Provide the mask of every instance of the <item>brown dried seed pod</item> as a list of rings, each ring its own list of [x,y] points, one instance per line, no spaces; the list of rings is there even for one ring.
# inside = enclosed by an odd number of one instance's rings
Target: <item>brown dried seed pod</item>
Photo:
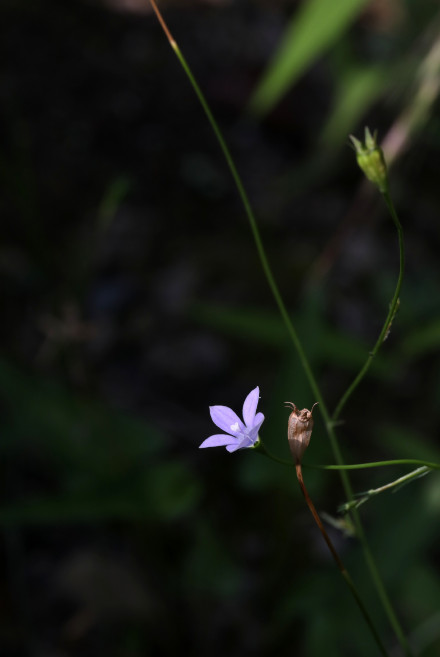
[[[315,402],[311,410],[305,409],[299,411],[293,402],[284,402],[293,409],[288,419],[288,439],[291,452],[296,463],[301,463],[303,455],[310,442],[314,422],[312,415],[313,409],[317,404]]]

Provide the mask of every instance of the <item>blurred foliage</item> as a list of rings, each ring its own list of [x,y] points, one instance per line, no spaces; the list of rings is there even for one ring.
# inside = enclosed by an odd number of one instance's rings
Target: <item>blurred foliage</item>
[[[309,67],[326,49],[337,41],[366,4],[368,0],[339,0],[335,4],[330,4],[324,0],[313,0],[302,4],[299,10],[295,12],[269,67],[263,76],[251,100],[251,109],[259,115],[268,113],[287,90]]]
[[[57,656],[232,655],[371,656],[376,650],[305,508],[291,470],[254,454],[196,449],[212,430],[207,405],[222,403],[238,409],[249,389],[260,384],[264,439],[272,452],[287,459],[285,399],[309,408],[313,401],[299,360],[289,344],[258,263],[253,243],[213,136],[153,17],[116,2],[22,2],[2,3],[0,29],[5,74],[0,78],[0,208],[3,220],[0,259],[3,296],[0,373],[1,442],[1,492],[0,653],[10,656]],[[439,462],[440,310],[438,301],[440,232],[437,164],[440,144],[437,59],[438,7],[429,1],[341,2],[249,2],[239,3],[166,3],[170,25],[223,127],[256,209],[270,261],[329,405],[333,406],[364,360],[380,329],[397,275],[398,253],[393,227],[371,190],[356,187],[360,175],[345,141],[366,122],[387,138],[394,157],[391,185],[407,236],[408,264],[399,313],[369,375],[347,406],[338,432],[346,462],[412,457]],[[406,630],[425,657],[439,655],[438,610],[440,603],[439,541],[440,477],[434,473],[394,493],[384,493],[361,508],[374,554]],[[331,521],[327,525],[388,644],[394,650],[393,636],[381,612],[356,539],[347,532],[336,510],[344,500],[337,472],[303,471],[314,503]],[[379,487],[403,474],[400,468],[352,473],[355,491]],[[305,464],[333,462],[319,414]]]
[[[2,448],[9,456],[19,458],[20,451],[33,455],[35,473],[40,463],[52,473],[51,486],[55,487],[56,494],[49,498],[35,499],[28,503],[3,507],[0,511],[0,523],[9,524],[49,521],[54,522],[91,521],[95,522],[110,518],[122,519],[175,518],[193,508],[199,496],[199,487],[183,464],[169,459],[160,462],[160,453],[164,454],[166,444],[163,435],[146,423],[77,398],[62,388],[25,376],[5,362],[0,364],[0,389],[5,408],[5,421]],[[150,471],[149,462],[155,456],[155,470]],[[22,400],[25,400],[26,414],[22,410]]]

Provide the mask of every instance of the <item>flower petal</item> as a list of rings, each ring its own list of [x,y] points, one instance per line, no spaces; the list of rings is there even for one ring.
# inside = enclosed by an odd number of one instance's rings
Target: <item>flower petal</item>
[[[245,423],[247,427],[251,427],[253,424],[258,403],[259,399],[259,388],[258,386],[249,393],[244,402],[243,407],[243,418]]]
[[[264,414],[260,412],[256,414],[254,419],[252,428],[254,429],[256,428],[258,432],[265,418]]]
[[[210,411],[211,417],[214,423],[221,429],[226,432],[234,434],[238,431],[243,431],[244,429],[243,423],[237,415],[230,407],[218,406],[211,406]],[[238,427],[233,426],[238,424]]]
[[[223,434],[217,434],[211,436],[204,441],[198,448],[204,448],[221,446],[238,444],[237,439],[232,436]]]
[[[234,445],[229,445],[226,447],[227,451],[231,453],[236,451],[240,448],[238,443]]]
[[[254,425],[250,428],[248,428],[246,435],[249,439],[252,445],[256,443],[258,439],[259,430],[265,418],[262,413],[258,413],[254,419]],[[244,446],[249,446],[248,444]]]

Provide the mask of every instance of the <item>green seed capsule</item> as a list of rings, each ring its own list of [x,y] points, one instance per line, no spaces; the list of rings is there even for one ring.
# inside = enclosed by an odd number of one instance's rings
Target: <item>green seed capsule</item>
[[[378,186],[379,190],[383,193],[387,191],[388,187],[387,169],[382,149],[377,144],[376,140],[377,134],[371,135],[369,129],[365,127],[365,143],[363,144],[357,139],[351,135],[350,138],[355,148],[357,161],[359,166],[370,181]]]

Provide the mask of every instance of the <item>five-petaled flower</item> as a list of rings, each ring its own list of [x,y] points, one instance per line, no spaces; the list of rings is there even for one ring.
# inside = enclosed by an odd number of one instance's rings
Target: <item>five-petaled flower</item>
[[[259,387],[257,386],[246,398],[243,405],[243,422],[231,408],[223,406],[211,406],[210,409],[211,418],[216,425],[226,433],[213,435],[206,439],[199,447],[203,448],[221,446],[225,446],[229,452],[233,452],[239,449],[249,448],[254,446],[258,440],[258,432],[264,420],[264,416],[261,412],[256,413],[259,397]]]

